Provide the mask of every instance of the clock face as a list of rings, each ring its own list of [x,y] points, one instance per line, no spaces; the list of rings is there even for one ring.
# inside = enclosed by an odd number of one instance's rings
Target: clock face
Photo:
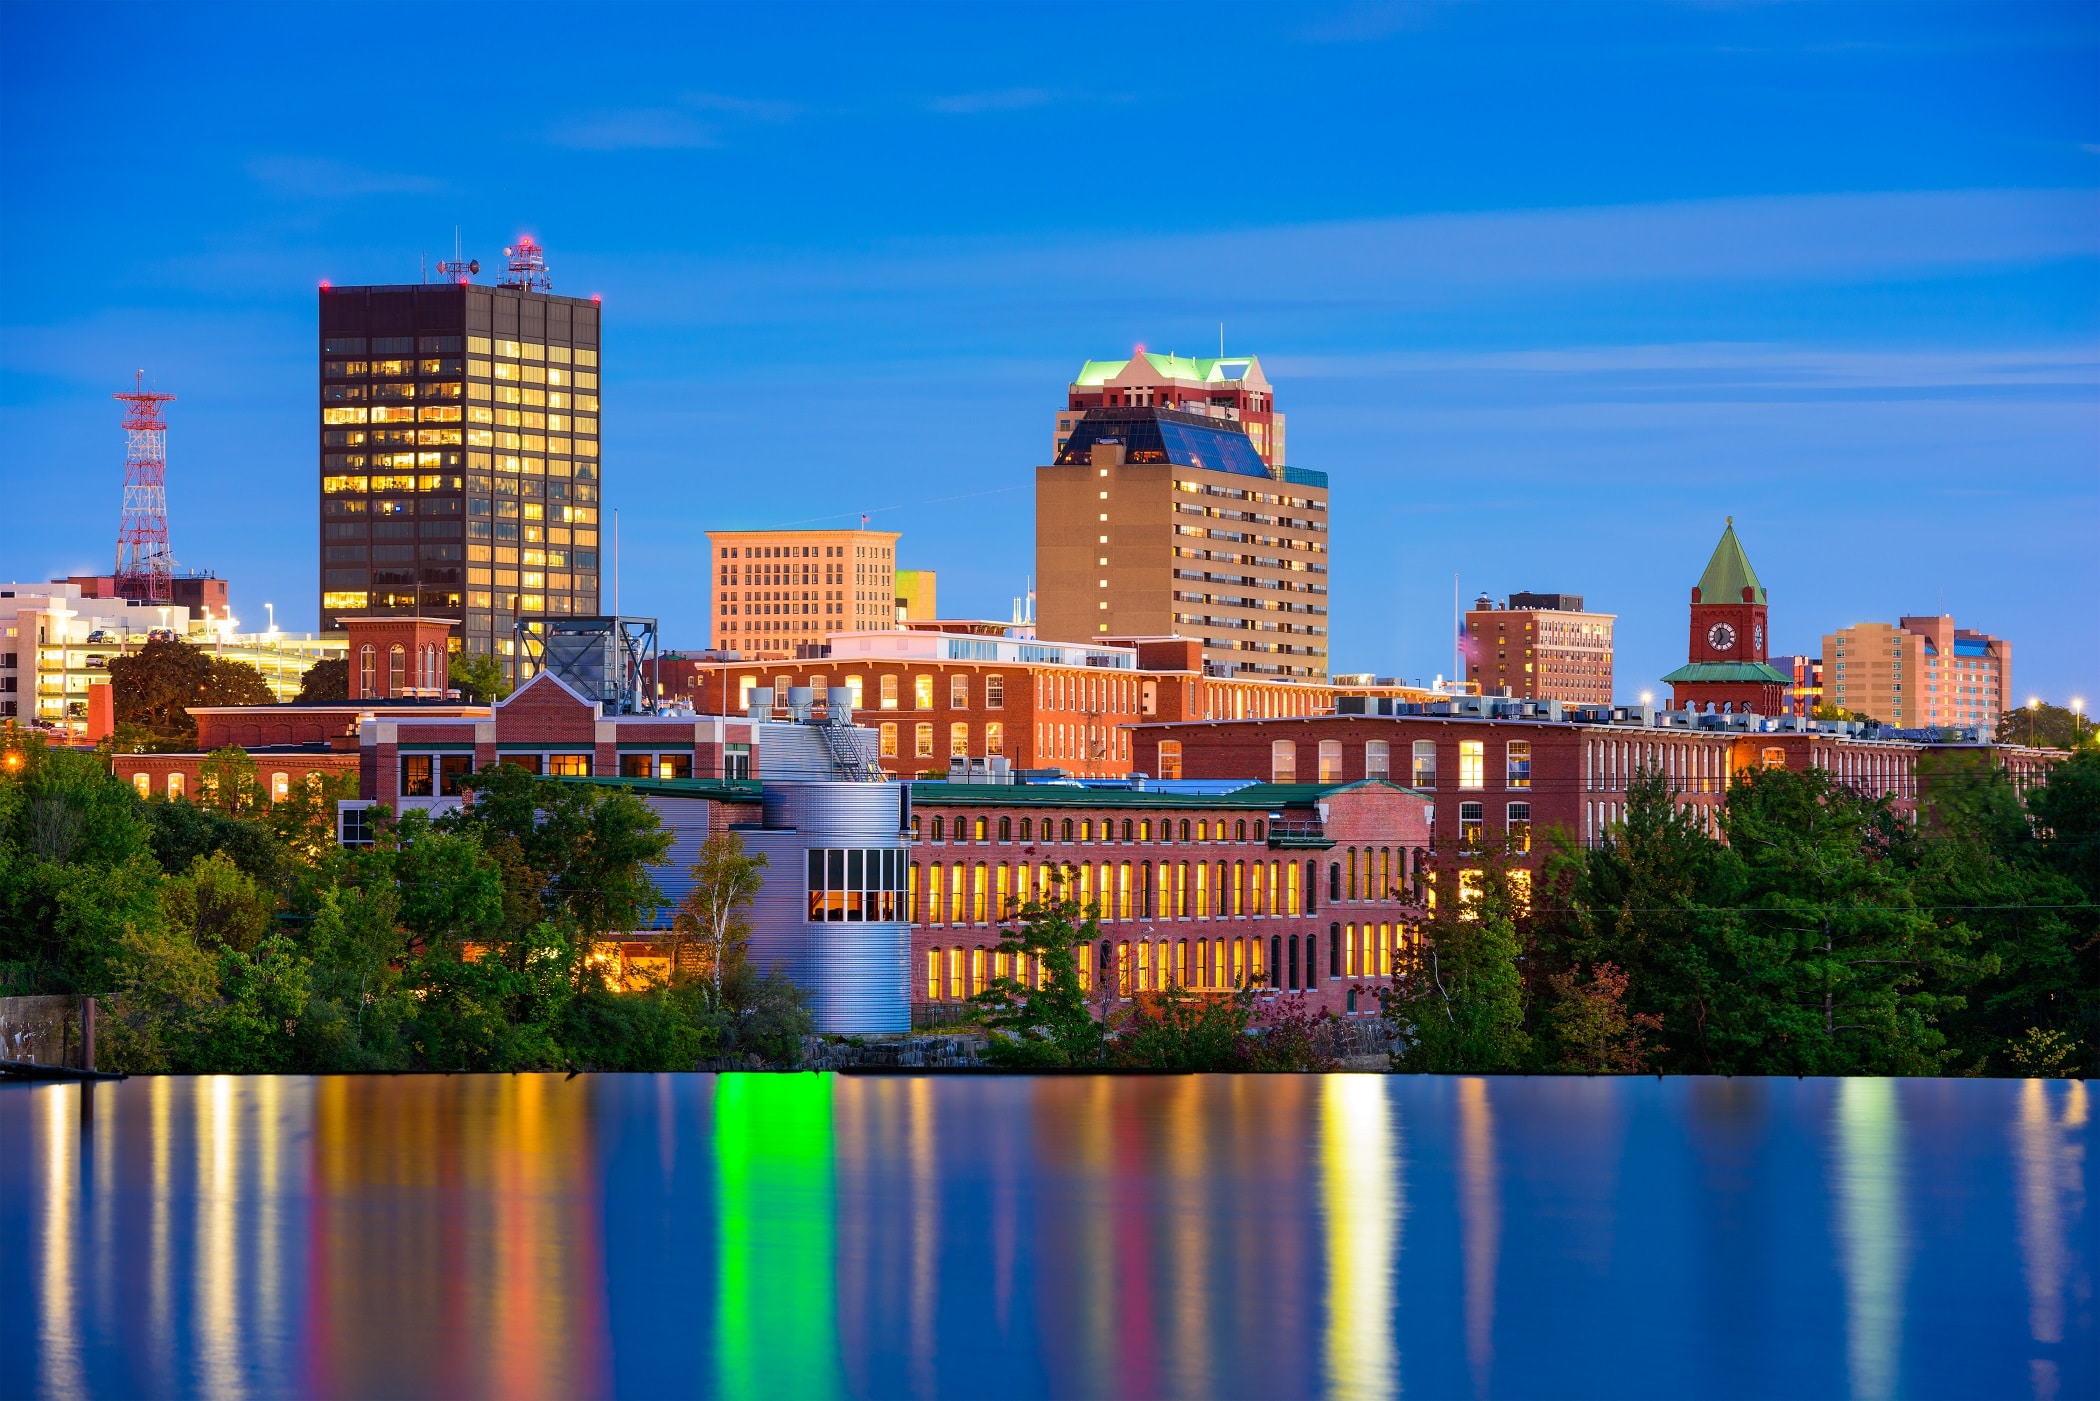
[[[1727,651],[1733,648],[1737,637],[1731,624],[1721,622],[1713,625],[1706,636],[1709,644],[1715,651]]]

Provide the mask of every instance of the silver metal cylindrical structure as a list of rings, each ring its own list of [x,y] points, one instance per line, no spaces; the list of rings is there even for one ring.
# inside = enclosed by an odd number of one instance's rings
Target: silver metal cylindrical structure
[[[769,857],[765,880],[753,909],[749,956],[760,968],[780,967],[809,993],[817,1031],[840,1034],[909,1031],[910,925],[904,890],[908,843],[900,828],[900,785],[893,783],[768,783],[763,795],[764,829],[741,831],[747,849]],[[852,901],[837,898],[838,880],[823,872],[851,871]],[[880,889],[893,872],[897,888],[892,901]],[[828,878],[834,894],[828,902],[822,888]]]

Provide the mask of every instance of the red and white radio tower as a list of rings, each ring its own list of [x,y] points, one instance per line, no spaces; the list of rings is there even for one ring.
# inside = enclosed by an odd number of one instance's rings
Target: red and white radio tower
[[[171,603],[174,560],[170,549],[165,494],[166,454],[166,426],[160,406],[175,395],[143,391],[143,371],[139,371],[137,390],[112,396],[128,405],[123,425],[127,435],[126,479],[115,566],[119,596],[153,604]]]
[[[508,264],[498,280],[497,286],[551,293],[551,277],[545,263],[544,250],[530,235],[522,235],[516,244],[502,249]]]

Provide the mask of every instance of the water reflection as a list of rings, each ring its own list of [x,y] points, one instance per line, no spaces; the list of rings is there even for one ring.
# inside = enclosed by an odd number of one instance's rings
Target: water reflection
[[[2054,1352],[2065,1340],[2066,1310],[2073,1299],[2090,1300],[2092,1286],[2073,1244],[2082,1236],[2084,1147],[2082,1131],[2088,1119],[2086,1083],[2079,1081],[2056,1083],[2030,1079],[2021,1085],[2019,1112],[2011,1131],[2018,1186],[2018,1232],[2028,1303],[2028,1329],[2037,1353],[2029,1360],[2033,1395],[2051,1400],[2059,1394],[2061,1379]]]
[[[1939,1392],[2067,1397],[2100,1393],[2088,1240],[2088,1090],[2083,1084],[1440,1080],[1384,1077],[866,1078],[807,1076],[133,1080],[86,1099],[73,1087],[0,1090],[0,1203],[0,1254],[26,1298],[0,1315],[0,1354],[42,1395],[372,1396],[1401,1396],[1590,1393],[1661,1396]]]
[[[1405,1211],[1406,1154],[1394,1121],[1397,1115],[1378,1079],[1368,1076],[1338,1076],[1327,1080],[1322,1099],[1323,1200],[1328,1256],[1327,1329],[1324,1352],[1324,1380],[1330,1394],[1372,1401],[1388,1401],[1400,1392],[1400,1358],[1393,1329],[1394,1289]]]
[[[1857,1079],[1838,1082],[1837,1141],[1837,1184],[1847,1308],[1848,1365],[1853,1397],[1880,1398],[1894,1394],[1898,1372],[1907,1227],[1904,1217],[1902,1130],[1892,1081]]]

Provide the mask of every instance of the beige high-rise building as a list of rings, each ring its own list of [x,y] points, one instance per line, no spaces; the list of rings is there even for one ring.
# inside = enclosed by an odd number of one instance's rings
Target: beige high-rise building
[[[1823,696],[1827,704],[1906,728],[1968,726],[1992,727],[2011,704],[2009,641],[1957,627],[1950,615],[1902,617],[1898,624],[1860,623],[1823,637]]]
[[[895,554],[899,533],[859,530],[708,531],[714,560],[714,647],[738,651],[747,659],[792,658],[824,643],[831,633],[888,630],[896,628]]]
[[[1179,636],[1200,641],[1209,673],[1324,682],[1328,675],[1329,508],[1326,474],[1266,463],[1241,424],[1225,418],[1158,407],[1089,408],[1073,426],[1054,464],[1038,468],[1036,480],[1036,557],[1039,635],[1058,640]]]

